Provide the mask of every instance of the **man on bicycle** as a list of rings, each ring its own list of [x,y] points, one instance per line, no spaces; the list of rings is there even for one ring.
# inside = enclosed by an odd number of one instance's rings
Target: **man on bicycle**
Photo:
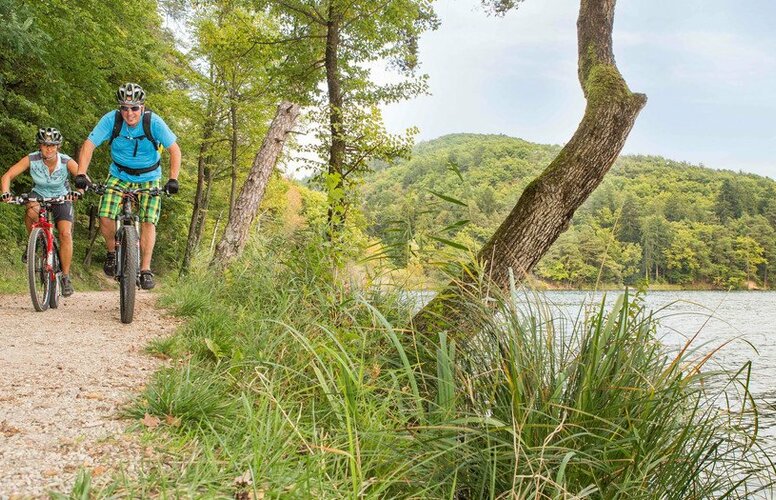
[[[99,210],[101,232],[106,242],[107,254],[103,269],[108,276],[114,276],[116,269],[115,239],[116,219],[121,208],[121,194],[109,189],[141,189],[159,187],[162,173],[161,164],[161,150],[167,148],[170,154],[170,176],[163,189],[170,195],[178,192],[178,178],[181,162],[181,152],[174,134],[160,116],[145,109],[146,93],[139,84],[126,83],[117,88],[116,97],[119,107],[118,111],[110,111],[102,117],[83,144],[80,151],[78,172],[75,181],[77,187],[85,188],[89,183],[86,173],[91,161],[94,150],[104,142],[109,141],[112,161],[106,183],[106,191],[102,198]],[[142,192],[139,196],[138,211],[141,228],[140,242],[141,256],[140,268],[141,272],[140,280],[141,288],[150,289],[154,287],[153,275],[150,269],[161,205],[160,197]]]
[[[0,201],[11,202],[13,197],[10,191],[11,181],[29,168],[34,184],[31,194],[38,197],[57,197],[64,196],[69,199],[61,204],[52,205],[51,209],[59,235],[60,249],[60,257],[62,268],[62,295],[67,297],[73,294],[74,289],[70,279],[70,271],[73,249],[72,229],[74,214],[71,200],[77,199],[81,193],[69,191],[68,174],[76,175],[78,164],[69,156],[59,151],[63,138],[61,133],[55,128],[42,128],[35,134],[39,150],[24,157],[11,167],[0,179]],[[33,224],[38,220],[39,204],[31,200],[27,205],[25,224],[29,234]],[[27,253],[23,252],[22,261],[26,263]]]

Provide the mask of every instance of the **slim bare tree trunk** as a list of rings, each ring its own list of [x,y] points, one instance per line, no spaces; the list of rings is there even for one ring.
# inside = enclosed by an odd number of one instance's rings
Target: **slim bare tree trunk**
[[[237,149],[238,143],[237,106],[235,93],[237,93],[233,86],[231,93],[229,115],[230,115],[231,133],[230,161],[231,167],[231,181],[229,203],[229,209],[228,220],[231,220],[235,208],[238,171]]]
[[[218,233],[218,230],[220,222],[223,216],[223,211],[221,211],[218,216],[215,222],[212,236],[211,241],[209,248],[211,252],[214,251],[216,242],[216,237]]]
[[[208,154],[210,143],[215,127],[215,116],[209,116],[204,124],[198,159],[198,172],[196,193],[195,194],[186,247],[181,267],[180,274],[187,274],[190,265],[191,259],[199,244],[204,217],[205,192],[205,188]]]
[[[242,188],[222,238],[217,246],[211,263],[212,267],[223,268],[235,257],[241,253],[244,248],[251,225],[258,211],[267,183],[281,153],[287,137],[293,128],[300,112],[299,105],[288,102],[283,102],[278,107],[276,115],[272,122],[261,147],[254,160],[249,174]]]
[[[527,186],[510,214],[477,255],[483,271],[491,283],[505,290],[509,288],[510,272],[519,280],[526,275],[567,227],[575,211],[599,185],[619,154],[639,112],[646,103],[646,95],[632,93],[616,67],[612,47],[612,34],[615,0],[581,0],[577,29],[578,35],[578,75],[587,104],[583,118],[574,135],[544,172]],[[431,331],[438,328],[456,330],[465,335],[473,333],[474,326],[467,323],[464,297],[475,293],[478,276],[466,274],[450,285],[415,316],[412,324],[420,331]]]
[[[212,189],[214,181],[214,169],[206,166],[205,171],[205,187],[201,210],[200,211],[201,217],[198,219],[195,234],[195,248],[199,247],[205,228],[207,217],[209,210],[209,204],[211,200]],[[208,157],[208,164],[212,163],[212,157]]]
[[[339,51],[341,40],[341,16],[336,10],[334,1],[329,3],[326,47],[324,60],[325,64],[329,105],[329,123],[331,138],[331,143],[329,148],[328,175],[333,176],[339,176],[333,190],[329,187],[329,204],[327,218],[330,238],[339,233],[344,225],[344,169],[346,149],[347,145],[344,137],[343,94],[339,69]]]

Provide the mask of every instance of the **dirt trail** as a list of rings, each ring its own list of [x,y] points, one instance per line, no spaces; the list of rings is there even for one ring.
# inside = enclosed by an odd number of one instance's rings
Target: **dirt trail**
[[[174,330],[175,324],[154,307],[156,295],[138,292],[134,322],[130,326],[119,323],[118,291],[77,293],[63,302],[59,309],[38,313],[33,310],[28,295],[0,295],[0,499],[15,498],[45,497],[48,491],[69,492],[80,468],[90,469],[96,481],[116,470],[135,471],[144,455],[135,436],[125,433],[129,423],[118,416],[119,409],[136,394],[161,362],[142,352],[150,339],[167,335]]]

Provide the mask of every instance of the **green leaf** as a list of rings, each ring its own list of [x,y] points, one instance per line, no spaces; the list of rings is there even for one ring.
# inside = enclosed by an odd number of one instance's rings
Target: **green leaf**
[[[442,231],[446,232],[463,227],[470,223],[471,221],[467,219],[468,220],[460,220],[444,228]]]
[[[463,177],[461,173],[460,166],[456,163],[451,160],[449,160],[447,165],[447,169],[451,171],[456,174],[456,175],[462,182],[464,181]]]
[[[461,244],[454,241],[438,237],[432,236],[430,236],[430,238],[451,247],[462,250],[466,251],[470,250],[467,247]]]
[[[218,345],[209,338],[204,338],[204,342],[209,351],[213,354],[216,359],[219,360],[223,357],[223,355]]]
[[[430,193],[444,200],[464,207],[468,207],[468,205],[464,202],[453,197],[442,194],[438,192],[432,190],[428,190]]]

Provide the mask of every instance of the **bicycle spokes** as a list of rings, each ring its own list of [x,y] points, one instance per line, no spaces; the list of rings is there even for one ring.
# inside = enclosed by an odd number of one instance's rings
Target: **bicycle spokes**
[[[48,261],[49,255],[46,236],[43,230],[39,228],[34,228],[30,235],[27,252],[28,260],[28,281],[30,294],[34,308],[38,311],[43,311],[49,308],[49,293],[51,282],[49,272],[50,267]]]

